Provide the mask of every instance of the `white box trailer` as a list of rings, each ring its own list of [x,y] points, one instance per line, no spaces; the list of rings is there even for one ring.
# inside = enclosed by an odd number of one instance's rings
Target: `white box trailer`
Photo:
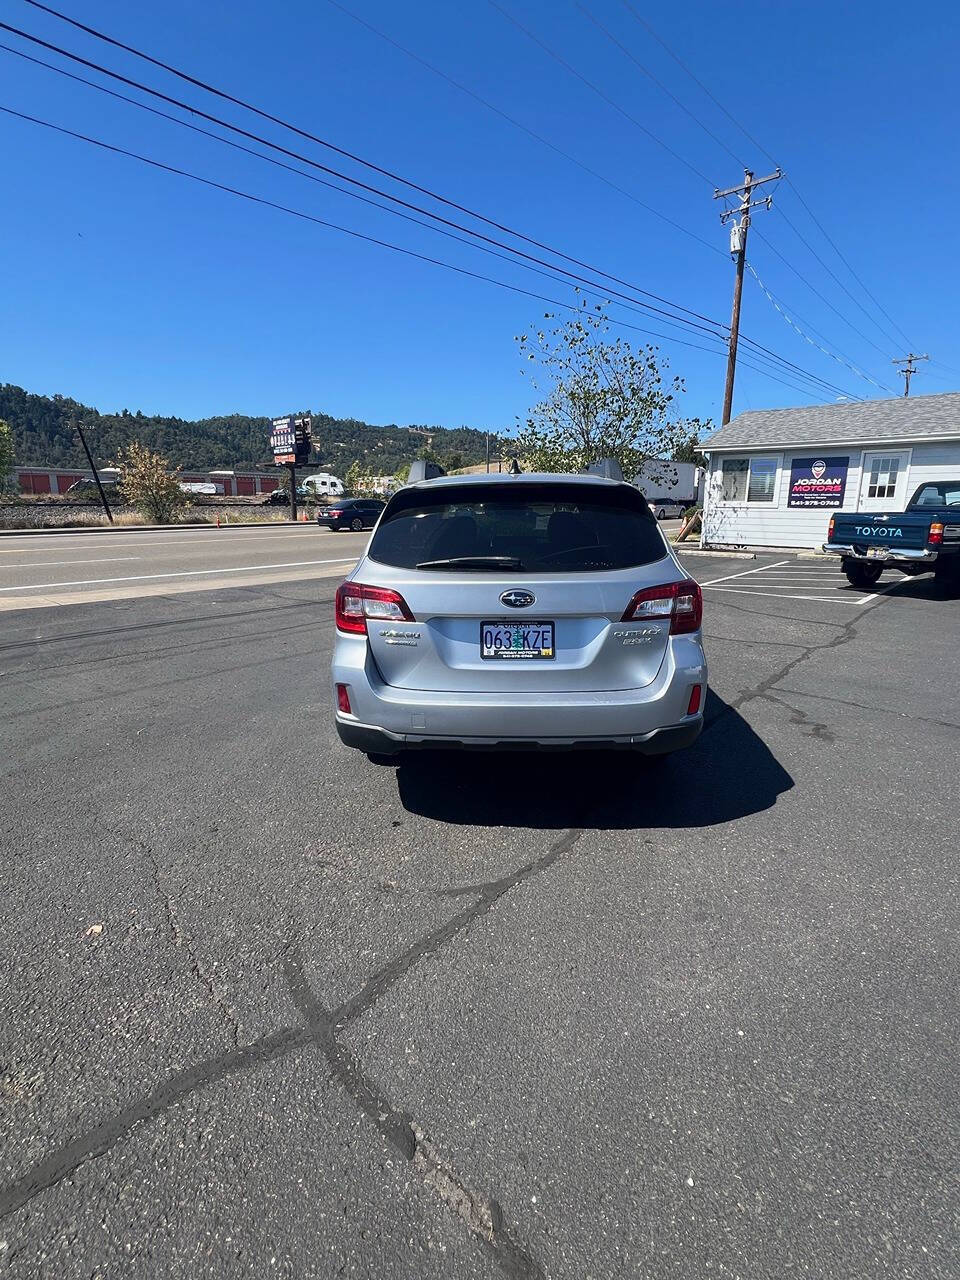
[[[640,472],[632,481],[654,508],[660,503],[681,505],[685,508],[696,504],[701,498],[703,481],[702,472],[695,464],[656,459],[650,459],[643,463]]]

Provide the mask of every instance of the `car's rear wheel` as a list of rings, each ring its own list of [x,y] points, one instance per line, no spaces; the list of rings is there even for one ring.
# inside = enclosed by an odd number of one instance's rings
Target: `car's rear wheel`
[[[857,588],[862,589],[875,585],[880,578],[882,571],[882,566],[877,564],[862,563],[857,561],[845,560],[842,565],[844,573],[851,585]]]
[[[664,508],[660,508],[657,513],[657,519],[663,521],[666,517],[666,512]]]
[[[350,521],[350,529],[355,532],[363,531],[363,522],[360,518],[356,517]]]

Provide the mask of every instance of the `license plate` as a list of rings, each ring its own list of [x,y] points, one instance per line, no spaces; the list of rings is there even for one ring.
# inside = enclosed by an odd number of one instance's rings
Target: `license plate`
[[[871,559],[884,560],[888,558],[889,554],[888,549],[881,547],[868,547],[866,550],[866,557]]]
[[[494,620],[482,622],[480,630],[480,657],[486,660],[549,660],[555,657],[554,621],[539,621],[516,623]]]

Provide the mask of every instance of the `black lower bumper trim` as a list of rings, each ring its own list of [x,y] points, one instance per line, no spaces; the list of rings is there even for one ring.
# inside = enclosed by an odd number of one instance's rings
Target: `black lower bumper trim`
[[[533,750],[613,750],[632,751],[651,756],[667,754],[692,745],[702,732],[703,722],[701,718],[689,723],[663,728],[646,737],[629,740],[597,738],[557,741],[508,738],[478,742],[466,742],[453,738],[408,738],[396,736],[374,727],[337,720],[336,725],[340,739],[347,746],[372,754],[391,756],[410,750],[516,751]]]

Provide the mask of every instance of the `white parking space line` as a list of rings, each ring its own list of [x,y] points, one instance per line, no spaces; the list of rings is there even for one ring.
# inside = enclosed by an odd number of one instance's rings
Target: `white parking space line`
[[[834,596],[818,595],[795,595],[783,596],[761,589],[752,589],[728,587],[713,587],[714,591],[776,599],[782,603],[793,600],[802,601],[821,601],[831,603],[858,607],[877,597],[873,596],[853,599],[845,598],[838,592]]]
[[[813,590],[818,588],[821,584],[808,581],[802,581],[793,583],[787,582],[768,581],[765,579],[741,584],[744,588],[788,591],[796,589],[803,590]],[[831,587],[827,584],[822,584],[824,588],[832,590],[849,590],[844,582],[843,587],[839,584],[835,587]],[[711,589],[724,590],[729,588],[719,586]],[[705,589],[711,584],[704,584]]]
[[[274,564],[260,564],[236,567],[225,567],[213,569],[181,571],[144,575],[137,575],[99,579],[66,581],[10,587],[0,587],[0,592],[6,593],[18,591],[52,591],[59,588],[110,584],[131,582],[252,572],[260,572],[272,570],[330,564],[354,564],[359,557],[351,556],[332,559],[312,560]]]
[[[792,563],[785,559],[772,565],[765,565],[752,569],[714,579],[707,582],[700,583],[701,587],[711,586],[718,583],[751,575],[763,572],[768,569]]]

